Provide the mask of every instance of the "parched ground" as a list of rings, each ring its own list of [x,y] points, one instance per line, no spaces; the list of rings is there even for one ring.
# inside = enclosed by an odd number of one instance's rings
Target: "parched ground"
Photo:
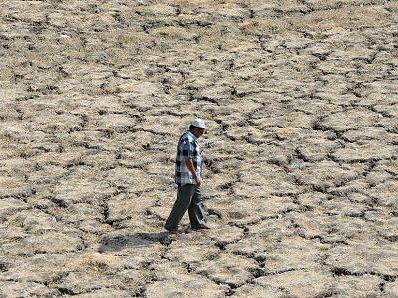
[[[0,9],[0,297],[225,297],[398,297],[398,15],[398,2],[373,0],[307,0],[163,1],[135,0],[83,1],[67,0],[31,1],[3,0]],[[173,181],[175,142],[193,117],[204,118],[209,128],[201,142],[205,159],[205,177],[203,191],[210,231],[198,232],[190,230],[187,216],[182,221],[182,235],[168,235],[162,227],[176,196]]]

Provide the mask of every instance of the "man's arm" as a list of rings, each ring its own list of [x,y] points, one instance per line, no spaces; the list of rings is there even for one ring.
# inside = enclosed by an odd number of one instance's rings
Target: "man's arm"
[[[196,172],[195,168],[191,159],[187,159],[186,158],[185,163],[188,169],[191,173],[192,174],[195,181],[196,186],[200,188],[201,182],[196,173]]]

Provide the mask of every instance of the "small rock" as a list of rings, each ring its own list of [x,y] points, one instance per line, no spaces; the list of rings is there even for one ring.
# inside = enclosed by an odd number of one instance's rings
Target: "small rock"
[[[96,4],[94,7],[94,13],[100,13],[101,11],[101,10]]]
[[[291,166],[292,169],[297,169],[301,167],[302,166],[298,163],[292,163]]]
[[[38,87],[34,85],[30,85],[27,90],[29,92],[37,92],[38,91]]]
[[[0,260],[0,272],[7,272],[8,270],[9,263],[3,260]]]
[[[207,142],[205,146],[207,147],[205,148],[211,148],[215,146],[215,142],[211,141],[210,141],[208,142]]]
[[[108,89],[109,87],[109,82],[103,82],[102,84],[101,82],[100,88],[103,89]]]

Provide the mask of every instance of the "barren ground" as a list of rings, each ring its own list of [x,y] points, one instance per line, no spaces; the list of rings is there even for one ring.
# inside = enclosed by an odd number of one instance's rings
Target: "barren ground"
[[[0,297],[195,297],[398,297],[398,145],[398,1],[320,0],[151,1],[147,0],[79,1],[3,1],[0,12]],[[169,236],[162,227],[175,198],[174,173],[175,141],[195,116],[205,119],[209,128],[201,142],[205,159],[205,177],[203,191],[210,231],[191,232],[187,216],[182,221],[183,234]]]

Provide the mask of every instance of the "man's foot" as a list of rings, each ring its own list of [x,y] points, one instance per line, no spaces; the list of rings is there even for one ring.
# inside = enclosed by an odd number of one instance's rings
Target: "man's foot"
[[[205,224],[203,224],[199,226],[192,227],[192,230],[199,230],[210,229],[210,227]]]
[[[178,228],[166,228],[165,226],[165,228],[169,233],[174,234],[178,234],[180,231],[179,232]]]

